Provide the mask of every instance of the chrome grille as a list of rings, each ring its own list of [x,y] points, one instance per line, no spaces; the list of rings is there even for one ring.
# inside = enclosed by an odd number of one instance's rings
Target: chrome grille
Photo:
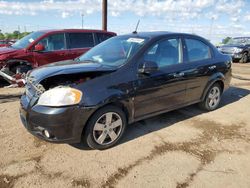
[[[220,50],[221,52],[226,54],[230,54],[234,53],[234,48],[223,48],[223,46]]]

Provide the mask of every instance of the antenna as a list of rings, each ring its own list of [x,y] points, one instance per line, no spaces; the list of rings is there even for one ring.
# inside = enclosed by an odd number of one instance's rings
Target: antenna
[[[138,20],[135,30],[136,31],[131,32],[134,34],[137,34],[137,30],[140,22],[140,20]]]

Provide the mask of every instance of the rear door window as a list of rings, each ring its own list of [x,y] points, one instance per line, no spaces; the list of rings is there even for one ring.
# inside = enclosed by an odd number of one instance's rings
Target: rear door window
[[[70,49],[79,48],[89,48],[94,46],[94,41],[93,34],[91,33],[70,33],[68,34],[69,42],[69,47]]]
[[[99,43],[100,43],[112,37],[113,37],[113,35],[105,33],[96,33]]]
[[[185,39],[185,41],[187,49],[187,57],[189,62],[201,61],[203,60],[210,59],[211,57],[210,47],[201,41],[194,39]]]

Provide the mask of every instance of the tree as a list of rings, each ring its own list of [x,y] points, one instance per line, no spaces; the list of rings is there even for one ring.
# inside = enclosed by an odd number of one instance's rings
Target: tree
[[[223,39],[222,42],[224,44],[228,43],[230,39],[231,41],[232,38],[231,37],[227,37]]]
[[[13,37],[13,38],[18,39],[20,36],[20,32],[19,31],[15,31],[12,33]]]
[[[24,32],[22,33],[18,31],[14,31],[13,33],[4,33],[4,34],[0,32],[0,40],[7,40],[16,39],[20,39],[25,36],[31,33],[29,32]]]
[[[0,38],[1,40],[5,39],[5,38],[4,34],[0,32]]]

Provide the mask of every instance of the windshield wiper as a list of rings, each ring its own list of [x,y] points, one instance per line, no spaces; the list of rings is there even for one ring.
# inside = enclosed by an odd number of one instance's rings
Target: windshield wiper
[[[80,58],[78,57],[73,60],[79,62],[80,62]]]
[[[79,57],[75,59],[75,61],[80,62],[86,62],[97,63],[99,62],[89,59],[83,60],[82,61]]]

